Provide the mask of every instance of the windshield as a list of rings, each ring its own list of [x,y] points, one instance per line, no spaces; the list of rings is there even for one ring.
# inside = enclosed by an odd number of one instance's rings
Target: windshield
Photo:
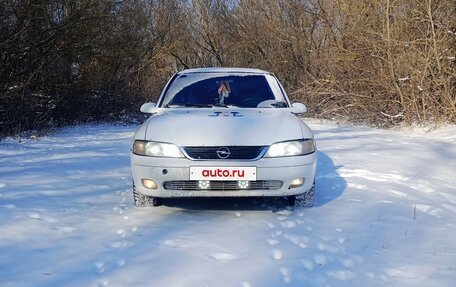
[[[161,103],[161,107],[169,108],[180,107],[226,107],[255,108],[284,108],[288,107],[287,102],[279,87],[276,79],[270,75],[248,74],[238,74],[200,73],[179,74],[173,81],[168,88]]]

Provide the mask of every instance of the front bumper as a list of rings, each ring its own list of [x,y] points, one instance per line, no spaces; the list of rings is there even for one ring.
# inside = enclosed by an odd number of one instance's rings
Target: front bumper
[[[156,197],[231,197],[258,196],[281,196],[294,195],[306,192],[313,186],[316,169],[316,152],[308,155],[292,157],[272,158],[263,158],[253,161],[224,160],[193,161],[186,158],[162,158],[142,156],[131,154],[131,160],[133,179],[136,190],[143,194]],[[279,180],[284,182],[280,189],[270,190],[202,190],[174,190],[164,189],[163,183],[169,181],[185,181],[190,179],[190,166],[205,166],[212,167],[216,166],[231,167],[257,166],[257,180]],[[158,189],[147,189],[141,184],[141,179],[152,179],[158,184]],[[304,178],[304,184],[297,188],[289,188],[291,181],[297,178]]]

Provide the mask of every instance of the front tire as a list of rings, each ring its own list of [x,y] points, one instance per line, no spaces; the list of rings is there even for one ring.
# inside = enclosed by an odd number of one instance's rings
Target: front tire
[[[161,203],[160,198],[148,196],[143,194],[139,192],[133,187],[133,195],[134,203],[136,207],[156,207],[161,205]]]
[[[291,196],[287,197],[289,205],[297,207],[312,207],[314,203],[315,187],[315,182],[314,182],[310,190],[304,193]]]

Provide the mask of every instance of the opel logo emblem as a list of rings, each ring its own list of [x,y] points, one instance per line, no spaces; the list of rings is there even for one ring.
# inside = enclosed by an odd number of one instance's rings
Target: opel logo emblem
[[[229,149],[226,147],[220,147],[216,152],[218,157],[221,159],[225,159],[229,157],[231,153]]]

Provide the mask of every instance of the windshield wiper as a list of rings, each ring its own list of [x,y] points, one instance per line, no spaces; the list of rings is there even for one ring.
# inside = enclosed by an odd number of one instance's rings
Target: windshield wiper
[[[238,106],[234,105],[218,104],[220,103],[212,104],[204,104],[192,103],[188,103],[186,104],[169,104],[164,107],[169,108],[181,108],[188,107],[201,108],[205,108],[220,107],[227,108],[234,107],[238,108]]]
[[[189,107],[193,107],[206,108],[210,108],[213,106],[210,104],[202,104],[192,103],[188,103],[184,106]]]
[[[200,104],[192,103],[189,103],[185,104],[169,104],[165,106],[168,108],[179,108],[188,107],[205,108],[209,108],[214,107],[210,104]]]
[[[214,107],[221,107],[228,108],[228,105],[217,103],[215,104],[211,105]]]
[[[285,102],[281,101],[277,101],[277,102],[271,104],[271,106],[273,106],[275,108],[282,108],[287,107],[287,104]]]

